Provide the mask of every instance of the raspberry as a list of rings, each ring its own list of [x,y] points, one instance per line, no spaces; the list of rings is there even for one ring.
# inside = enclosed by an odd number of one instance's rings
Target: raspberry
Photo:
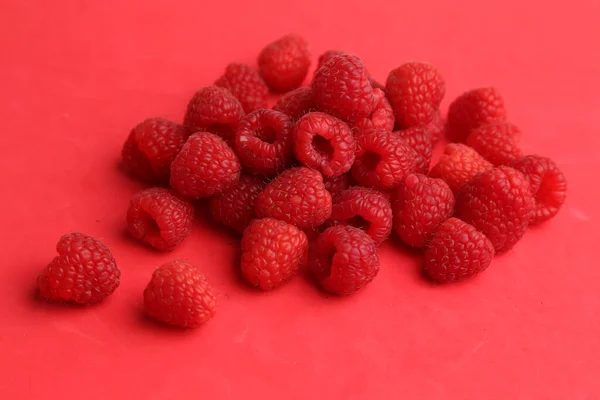
[[[450,218],[441,224],[434,236],[425,253],[425,270],[432,279],[438,282],[450,282],[471,277],[487,269],[494,255],[494,247],[488,238],[472,226],[456,218]]]
[[[339,50],[328,50],[319,57],[318,61],[318,65],[315,72],[330,59],[340,55],[347,54],[346,52]],[[378,89],[385,90],[385,86],[380,83],[371,76],[367,71],[368,78],[371,85],[374,89]]]
[[[389,190],[395,187],[410,173],[416,171],[416,154],[410,147],[399,135],[383,130],[366,130],[356,134],[357,145],[356,160],[352,168],[352,175],[361,186],[372,187],[382,190]]]
[[[151,188],[140,191],[131,198],[126,218],[129,232],[135,238],[161,251],[171,251],[189,235],[194,217],[194,209],[192,204],[188,201],[180,198],[171,190],[164,188]]]
[[[307,166],[318,170],[326,176],[337,176],[350,170],[354,161],[356,148],[353,133],[347,124],[333,116],[319,112],[313,112],[303,116],[296,124],[293,130],[294,152],[298,161]]]
[[[338,295],[349,295],[363,288],[375,278],[379,271],[379,257],[377,251],[377,245],[370,236],[360,229],[350,226],[339,225],[327,229],[319,236],[314,244],[310,246],[309,264],[319,283],[325,290]]]
[[[241,244],[242,253],[241,258],[241,268],[243,276],[248,282],[265,290],[269,290],[279,286],[294,276],[298,270],[300,265],[306,261],[308,246],[308,241],[305,233],[294,226],[283,221],[271,218],[264,218],[253,221],[244,232]]]
[[[227,66],[223,75],[215,83],[216,86],[225,88],[231,92],[239,101],[243,108],[244,112],[248,113],[259,109],[267,107],[268,91],[268,87],[256,69],[246,64],[232,63]]]
[[[65,301],[86,305],[99,302],[113,293],[120,284],[120,272],[110,251],[103,243],[90,236],[76,232],[62,236],[56,247],[58,254],[38,276],[37,283],[41,296],[50,300]]]
[[[430,133],[431,137],[432,145],[440,141],[444,135],[445,125],[444,121],[438,109],[434,114],[432,119],[429,123],[424,126],[426,130]]]
[[[255,202],[258,195],[264,188],[265,184],[262,180],[257,177],[246,175],[242,175],[239,182],[222,193],[213,197],[210,202],[210,208],[213,218],[224,225],[231,228],[237,232],[242,233],[252,220],[256,217],[255,206]]]
[[[335,200],[332,208],[332,212],[329,222],[332,225],[350,225],[363,230],[379,245],[388,238],[392,228],[392,211],[389,200],[381,192],[371,189],[360,187],[352,187],[341,192]]]
[[[137,125],[130,133],[123,147],[122,154],[123,166],[131,174],[148,182],[165,183],[169,181],[170,165],[188,138],[187,130],[181,125],[163,118],[149,118]]]
[[[334,200],[341,192],[350,187],[351,183],[351,173],[346,173],[341,175],[333,177],[324,177],[324,183],[325,187],[330,193]]]
[[[399,135],[414,151],[416,154],[416,172],[427,174],[429,171],[429,167],[431,162],[433,147],[430,133],[424,127],[414,127],[403,130],[393,132]]]
[[[193,328],[203,324],[215,316],[216,308],[216,297],[204,274],[200,272],[191,264],[183,260],[175,259],[162,265],[155,270],[150,281],[144,291],[144,307],[148,315],[162,322],[172,325],[185,328]]]
[[[511,166],[523,174],[530,185],[531,191],[536,201],[533,219],[529,223],[537,224],[545,221],[555,216],[564,202],[566,197],[567,185],[566,178],[553,161],[548,158],[535,155],[529,155],[519,159]]]
[[[412,174],[407,176],[402,184],[397,188],[392,197],[392,207],[394,218],[393,222],[395,232],[405,243],[417,248],[423,248],[432,234],[440,224],[452,215],[454,206],[454,196],[450,188],[443,180],[432,178],[419,174]]]
[[[235,135],[235,149],[245,169],[250,172],[267,176],[273,176],[291,165],[293,153],[292,122],[285,114],[272,110],[258,110],[247,115],[241,120]]]
[[[261,52],[258,59],[259,69],[262,76],[267,84],[273,91],[280,92],[286,92],[298,88],[302,83],[307,75],[310,64],[310,55],[306,41],[298,35],[294,34],[289,34],[267,45]]]
[[[211,196],[222,192],[233,185],[239,180],[241,168],[240,162],[233,151],[220,137],[208,132],[200,132],[191,136],[171,165],[171,186],[183,196],[197,199]]]
[[[456,204],[455,209],[456,217],[472,225],[487,236],[494,246],[496,253],[501,253],[510,250],[520,239],[527,230],[529,223],[535,210],[535,201],[531,193],[529,184],[522,173],[504,165],[479,174],[462,187],[456,196]]]
[[[373,89],[378,89],[382,90],[385,94],[385,85],[381,84],[381,83],[371,76],[369,76],[369,82],[371,85]]]
[[[286,114],[294,123],[304,115],[312,111],[316,111],[317,107],[313,100],[312,89],[309,87],[302,87],[284,94],[273,107],[273,110],[279,111]]]
[[[374,89],[373,91],[376,107],[368,117],[359,119],[353,124],[359,129],[384,129],[390,131],[392,131],[394,127],[394,116],[393,111],[387,99],[384,91],[380,89]]]
[[[474,150],[466,145],[455,143],[450,143],[445,146],[443,154],[436,165],[431,170],[429,176],[443,179],[450,187],[455,192],[463,186],[466,182],[479,173],[492,169],[493,165],[486,160]]]
[[[498,122],[496,123],[482,125],[471,132],[466,140],[466,144],[475,150],[488,161],[497,166],[510,164],[517,160],[522,154],[517,144],[517,137],[520,136],[520,131],[515,125],[504,122]]]
[[[259,194],[256,200],[256,213],[259,218],[270,217],[282,220],[295,225],[301,229],[308,229],[322,225],[331,216],[332,200],[331,195],[325,188],[322,175],[318,171],[303,167],[288,169],[283,172],[267,185],[263,192]]]
[[[446,131],[450,140],[457,142],[464,142],[472,131],[482,125],[497,122],[506,121],[506,111],[503,99],[495,88],[480,88],[465,93],[461,95],[452,102],[449,108],[447,119]]]

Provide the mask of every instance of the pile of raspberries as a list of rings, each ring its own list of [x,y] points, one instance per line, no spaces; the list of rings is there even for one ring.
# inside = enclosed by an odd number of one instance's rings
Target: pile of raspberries
[[[133,128],[122,150],[122,164],[131,175],[155,186],[133,195],[126,213],[127,228],[134,238],[161,251],[172,251],[189,235],[194,217],[194,201],[209,198],[212,218],[241,235],[240,273],[249,284],[268,291],[282,285],[306,266],[323,289],[337,295],[350,295],[367,286],[379,272],[378,248],[393,232],[399,240],[424,252],[423,269],[432,280],[443,283],[469,278],[487,269],[495,255],[511,250],[532,225],[539,224],[555,216],[566,198],[566,179],[552,160],[538,155],[523,155],[519,147],[520,129],[508,121],[504,100],[495,88],[481,88],[467,91],[452,102],[444,120],[440,108],[446,85],[437,67],[421,62],[409,62],[391,70],[384,87],[372,78],[360,58],[342,51],[329,51],[321,55],[310,86],[301,86],[308,75],[311,59],[305,39],[292,33],[266,46],[258,56],[258,68],[232,62],[214,84],[199,89],[190,100],[182,124],[161,118],[149,118]],[[39,291],[44,298],[84,304],[98,303],[116,290],[121,274],[109,249],[100,241],[77,232],[61,237],[55,258],[38,277]],[[150,316],[172,325],[190,327],[199,326],[215,316],[216,298],[204,274],[190,262],[175,259],[157,268],[144,292],[144,308]],[[432,147],[445,136],[448,140],[441,157],[432,164]],[[272,109],[267,108],[269,93],[282,93]]]

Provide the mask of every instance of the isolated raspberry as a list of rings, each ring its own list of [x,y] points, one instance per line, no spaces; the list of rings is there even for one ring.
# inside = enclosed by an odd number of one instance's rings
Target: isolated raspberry
[[[454,207],[454,196],[450,188],[443,180],[432,178],[419,174],[411,174],[406,177],[404,181],[394,192],[391,203],[394,217],[393,221],[394,231],[403,241],[411,246],[418,248],[424,247],[432,234],[440,224],[452,215]]]
[[[256,217],[255,206],[255,202],[258,195],[264,188],[266,184],[262,179],[254,176],[242,175],[238,183],[226,190],[222,193],[213,197],[210,202],[210,208],[213,218],[224,225],[231,228],[237,232],[242,233],[252,220]]]
[[[232,149],[218,136],[208,132],[200,132],[191,136],[171,165],[171,186],[183,196],[197,199],[211,196],[222,192],[233,185],[239,180],[241,168],[240,162]]]
[[[289,34],[267,45],[261,52],[258,59],[259,70],[266,83],[273,91],[280,92],[286,92],[298,88],[302,83],[307,75],[310,64],[310,55],[306,41],[301,36],[294,34]]]
[[[246,113],[267,107],[268,92],[269,90],[266,84],[256,69],[246,64],[236,63],[231,63],[226,68],[223,76],[216,80],[215,85],[227,89],[238,99]]]
[[[403,130],[393,132],[398,135],[413,149],[416,154],[416,172],[427,174],[429,171],[429,167],[431,162],[433,147],[430,133],[424,127],[414,127]]]
[[[548,158],[535,155],[523,156],[515,162],[512,167],[524,174],[525,177],[530,184],[531,192],[535,199],[536,204],[533,219],[529,222],[532,224],[538,224],[554,217],[560,209],[566,198],[567,184],[566,178],[553,161]]]
[[[373,91],[376,106],[372,112],[368,117],[359,119],[353,124],[359,129],[384,129],[390,131],[392,131],[394,127],[394,113],[387,99],[384,91],[380,89],[374,89]]]
[[[535,201],[526,178],[521,172],[506,166],[501,166],[477,175],[461,188],[456,195],[455,216],[472,225],[487,236],[494,246],[496,253],[501,253],[510,250],[520,239],[527,230],[530,221],[535,211]]]
[[[126,218],[129,232],[135,238],[161,251],[171,251],[187,237],[191,230],[194,217],[194,208],[190,202],[179,197],[171,190],[164,188],[151,188],[140,191],[131,198]]]
[[[273,110],[279,111],[285,114],[294,122],[295,122],[306,114],[313,111],[317,111],[317,107],[313,100],[312,89],[309,87],[302,87],[284,94],[273,107]]]
[[[334,200],[341,192],[350,187],[352,180],[351,173],[346,173],[341,175],[333,177],[324,177],[324,182],[325,188],[329,191],[331,195]]]
[[[244,231],[241,246],[241,268],[243,277],[251,284],[265,290],[269,290],[279,286],[294,276],[298,270],[300,265],[306,262],[308,246],[308,241],[304,232],[296,227],[283,221],[272,218],[255,219]]]
[[[515,125],[505,122],[497,122],[489,124],[482,125],[471,132],[466,140],[466,144],[475,150],[488,161],[497,166],[510,164],[517,160],[523,154],[518,146],[517,140],[520,135],[520,131]]]
[[[319,283],[325,290],[338,295],[349,295],[363,288],[375,278],[379,271],[379,257],[377,251],[377,244],[363,230],[350,226],[339,225],[326,229],[310,247],[309,264]]]
[[[293,130],[294,152],[297,160],[308,167],[316,169],[326,176],[337,176],[350,170],[354,161],[356,147],[353,133],[347,124],[334,116],[319,112],[313,112],[303,116],[295,125]]]
[[[465,183],[479,173],[492,169],[493,165],[471,148],[463,144],[453,143],[449,143],[444,148],[444,152],[435,166],[431,170],[429,176],[443,179],[450,187],[455,192],[461,188]]]
[[[472,226],[456,218],[450,218],[440,225],[425,253],[425,270],[432,279],[438,282],[450,282],[471,277],[483,271],[488,268],[494,255],[494,247],[487,237]]]
[[[58,254],[38,276],[37,283],[41,296],[51,300],[72,302],[83,305],[96,303],[104,299],[114,292],[120,283],[120,272],[110,251],[103,243],[90,236],[76,232],[62,236],[56,247]]]
[[[155,270],[144,292],[144,307],[148,315],[164,323],[185,328],[193,328],[203,324],[215,316],[216,310],[216,297],[204,274],[191,264],[183,260],[175,259],[162,265]]]
[[[308,229],[322,225],[331,216],[332,200],[331,195],[325,188],[322,175],[318,171],[303,167],[288,169],[283,172],[267,185],[263,192],[259,194],[256,200],[256,213],[259,218],[270,217],[282,220],[295,225],[301,229]]]

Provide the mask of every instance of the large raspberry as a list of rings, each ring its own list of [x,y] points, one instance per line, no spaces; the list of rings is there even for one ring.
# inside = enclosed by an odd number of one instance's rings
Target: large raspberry
[[[310,55],[306,41],[301,36],[294,34],[289,34],[267,45],[261,52],[258,59],[259,70],[266,83],[273,91],[280,92],[286,92],[298,88],[302,83],[307,75],[310,64]]]
[[[456,143],[450,143],[445,146],[443,154],[436,165],[430,170],[430,176],[442,179],[447,183],[454,192],[460,189],[466,182],[479,173],[492,169],[493,165],[471,148],[465,145]]]
[[[242,233],[252,220],[256,217],[255,206],[255,202],[258,195],[264,188],[266,184],[262,179],[254,176],[242,175],[238,183],[226,190],[222,193],[213,197],[210,202],[210,207],[211,213],[214,219],[222,224],[231,228],[237,232]]]
[[[380,89],[374,89],[373,92],[375,99],[375,107],[371,114],[367,117],[358,119],[354,124],[359,130],[370,129],[384,129],[390,131],[392,131],[394,127],[394,114],[392,108],[387,99],[384,91]]]
[[[346,173],[341,175],[333,177],[324,177],[324,182],[325,188],[329,191],[331,195],[334,200],[341,192],[350,187],[352,180],[351,173]]]
[[[279,111],[285,114],[294,122],[295,122],[306,114],[313,111],[317,111],[317,107],[314,101],[311,87],[301,87],[285,94],[279,99],[273,107],[273,110]]]
[[[431,136],[428,130],[422,127],[414,127],[402,130],[393,132],[397,134],[413,149],[416,154],[416,172],[427,174],[429,171],[429,167],[431,162],[433,147]]]
[[[248,113],[263,108],[267,108],[268,91],[268,87],[256,69],[246,64],[232,63],[227,66],[223,75],[215,81],[215,85],[229,90],[240,102],[245,112]]]
[[[497,122],[489,124],[482,125],[471,132],[466,140],[466,144],[471,147],[487,160],[496,166],[503,165],[507,165],[512,163],[521,157],[522,153],[517,143],[517,139],[520,135],[520,131],[514,124],[503,122]]]

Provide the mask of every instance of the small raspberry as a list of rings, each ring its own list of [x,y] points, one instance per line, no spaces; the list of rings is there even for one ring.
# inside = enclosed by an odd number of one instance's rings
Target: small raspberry
[[[456,143],[450,143],[445,146],[443,154],[436,165],[430,170],[430,176],[443,179],[450,187],[455,192],[461,188],[465,183],[479,173],[492,169],[493,165],[471,148],[465,145]]]
[[[488,268],[494,255],[494,247],[487,237],[472,226],[456,218],[450,218],[441,224],[434,236],[425,253],[425,270],[432,279],[438,282],[450,282],[471,277],[483,271]]]
[[[233,185],[239,180],[241,168],[240,162],[232,149],[218,136],[208,132],[200,132],[191,136],[171,165],[171,186],[183,196],[197,199],[211,196],[222,192]]]
[[[520,135],[520,131],[515,125],[504,122],[497,122],[489,124],[482,125],[471,132],[466,140],[466,144],[475,150],[488,161],[497,166],[510,164],[517,160],[523,154],[517,144],[517,139]]]
[[[431,162],[433,147],[430,133],[424,127],[414,127],[403,130],[393,132],[399,135],[414,151],[416,154],[416,172],[427,174],[429,171],[429,167]]]
[[[309,87],[302,87],[284,94],[273,107],[273,110],[281,112],[285,114],[294,122],[295,122],[306,114],[313,111],[317,111],[317,107],[313,100],[312,89]]]
[[[204,274],[200,272],[191,264],[183,260],[175,259],[162,265],[155,270],[144,292],[144,307],[148,315],[162,322],[172,325],[185,328],[193,328],[203,324],[215,316],[216,310],[216,297]]]
[[[348,54],[347,52],[339,50],[328,50],[319,57],[318,61],[318,65],[315,71],[315,73],[330,59],[339,55]],[[374,89],[380,89],[385,91],[385,86],[380,83],[371,76],[367,71],[368,78],[371,85]]]
[[[258,59],[259,70],[266,83],[273,91],[280,92],[286,92],[298,88],[302,83],[307,75],[310,64],[310,55],[306,41],[301,36],[294,34],[289,34],[267,45],[261,52]]]
[[[346,173],[341,175],[333,177],[324,177],[324,183],[325,187],[330,193],[334,200],[341,192],[350,187],[352,179],[350,173]]]
[[[76,232],[62,236],[56,247],[58,254],[47,266],[42,273],[38,276],[37,283],[41,296],[50,300],[71,302],[83,305],[87,305],[99,302],[113,293],[120,284],[120,272],[110,251],[103,243],[90,236]]]
[[[363,130],[366,129],[384,129],[390,131],[392,131],[394,127],[394,113],[387,99],[384,91],[380,89],[374,89],[373,91],[376,107],[368,117],[356,120],[355,124],[356,128]]]
[[[244,230],[256,216],[255,207],[255,202],[258,195],[265,187],[265,182],[258,177],[246,175],[242,175],[238,183],[226,190],[222,193],[213,197],[210,202],[210,208],[213,218],[217,221],[239,233],[243,233]]]
[[[267,107],[268,92],[269,90],[266,84],[256,69],[246,64],[232,63],[227,66],[223,75],[215,83],[216,86],[224,88],[228,90],[238,99],[246,113]]]
[[[163,188],[151,188],[140,191],[131,198],[126,218],[129,232],[135,238],[161,251],[171,251],[187,237],[191,230],[194,217],[194,208],[190,202],[179,197],[169,189]]]

